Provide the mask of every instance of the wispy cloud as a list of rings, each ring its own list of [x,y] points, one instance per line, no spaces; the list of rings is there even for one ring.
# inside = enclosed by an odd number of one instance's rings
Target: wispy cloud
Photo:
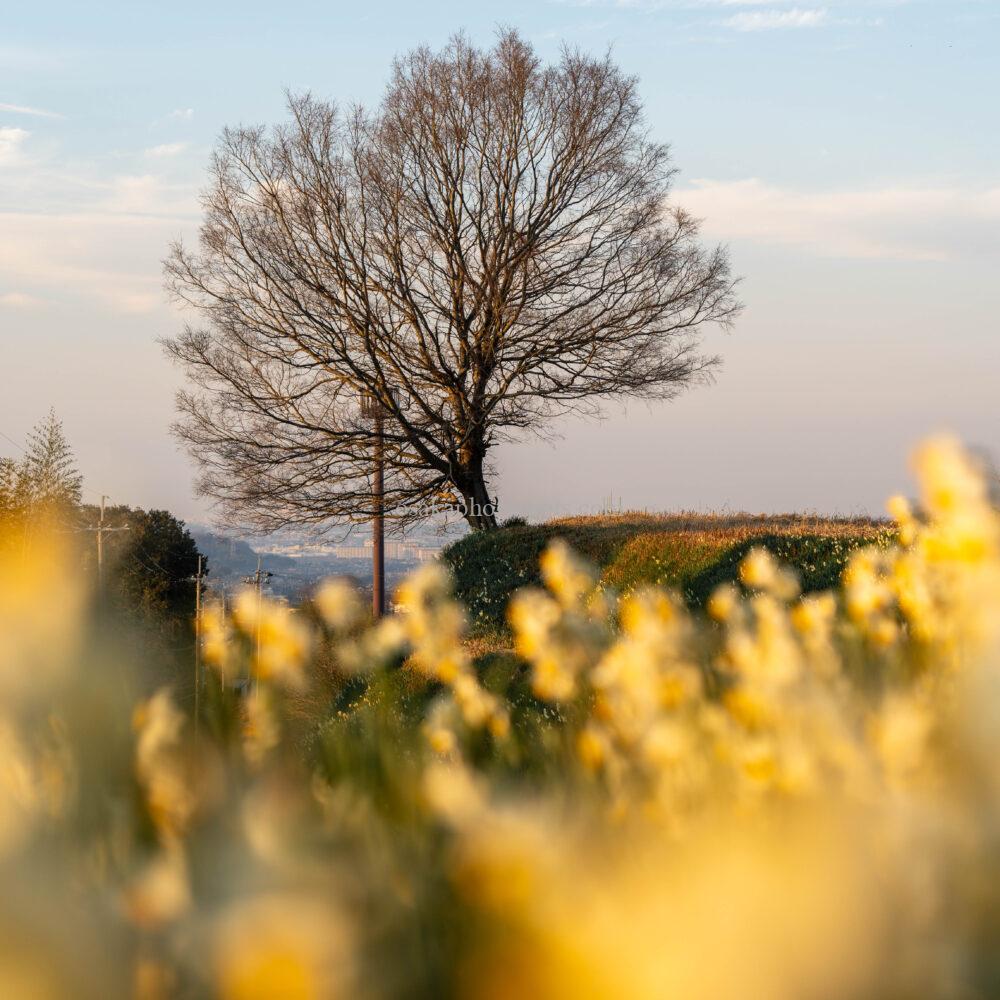
[[[14,292],[0,293],[0,308],[17,309],[23,309],[32,307],[39,304],[39,300],[33,296],[24,293]]]
[[[154,171],[108,176],[106,161],[65,163],[50,153],[31,161],[18,150],[27,134],[24,130],[0,129],[0,164],[5,160],[0,187],[0,291],[3,310],[25,309],[37,303],[51,307],[102,311],[114,314],[152,314],[163,307],[160,263],[167,243],[182,233],[191,233],[198,221],[197,193],[191,184],[176,183]]]
[[[976,190],[948,187],[901,186],[871,190],[796,191],[752,179],[733,181],[695,180],[690,188],[678,191],[675,200],[703,220],[706,236],[723,241],[738,239],[769,245],[793,246],[820,256],[921,261],[939,261],[969,257],[1000,257],[1000,187]]]
[[[0,127],[0,167],[14,162],[19,158],[21,147],[30,134],[27,130],[17,127]]]
[[[793,8],[789,10],[780,10],[774,9],[740,12],[720,22],[724,27],[743,32],[821,27],[829,23],[829,13],[825,8],[817,9],[807,9]]]
[[[706,10],[722,8],[768,8],[758,12],[767,16],[773,13],[792,13],[786,9],[791,5],[795,10],[800,0],[549,0],[549,2],[562,6],[586,8],[614,8],[625,11],[629,10],[647,13],[669,10],[683,11]],[[827,0],[827,6],[834,8],[886,8],[899,7],[911,0]],[[800,10],[799,13],[810,14],[811,10]]]
[[[4,307],[21,309],[43,302],[101,310],[126,315],[149,314],[164,306],[160,263],[165,245],[183,228],[177,220],[90,211],[64,214],[36,213],[0,213],[0,282],[19,291],[8,293],[2,301]]]
[[[167,117],[171,119],[188,121],[194,118],[194,108],[184,108],[171,111]]]
[[[0,112],[4,112],[29,116],[54,119],[60,119],[64,116],[58,113],[29,106],[0,102]]]
[[[175,142],[171,143],[162,144],[146,149],[144,155],[151,158],[165,158],[178,155],[188,148],[188,143],[184,142]]]

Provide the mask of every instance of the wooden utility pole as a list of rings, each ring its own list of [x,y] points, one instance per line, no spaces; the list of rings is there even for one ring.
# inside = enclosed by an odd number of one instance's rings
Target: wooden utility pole
[[[384,517],[384,414],[380,407],[376,419],[376,437],[374,449],[374,473],[373,482],[375,498],[375,510],[372,529],[373,535],[373,616],[378,620],[385,612]]]
[[[261,629],[260,624],[262,605],[262,590],[263,582],[273,576],[272,572],[262,570],[262,559],[258,556],[256,573],[252,576],[244,578],[245,583],[253,585],[256,591],[256,616],[255,639],[255,662],[259,662],[261,639]]]
[[[255,632],[255,674],[259,663],[261,644],[261,623],[262,599],[262,564],[261,557],[258,555],[256,575],[256,592],[257,596],[256,609]]]
[[[99,522],[95,528],[85,528],[81,530],[95,532],[97,552],[97,591],[98,601],[103,603],[104,599],[104,537],[106,533],[130,530],[128,525],[113,527],[107,526],[105,522],[105,513],[107,496],[101,495]]]
[[[373,561],[372,604],[373,616],[377,619],[383,616],[385,612],[384,504],[384,439],[385,409],[381,402],[372,394],[367,393],[362,397],[361,408],[362,415],[375,421],[375,437],[373,449],[373,516],[372,521]]]
[[[201,657],[201,626],[200,622],[203,556],[199,552],[197,564],[195,600],[195,644],[194,667],[194,706],[195,732],[198,733],[200,722]]]

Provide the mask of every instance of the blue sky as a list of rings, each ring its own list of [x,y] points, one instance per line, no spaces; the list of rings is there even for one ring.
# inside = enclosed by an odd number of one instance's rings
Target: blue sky
[[[652,132],[671,144],[680,171],[675,197],[705,219],[705,239],[730,244],[748,308],[733,334],[708,338],[726,360],[717,382],[668,406],[611,406],[605,423],[562,423],[559,440],[506,447],[498,457],[500,500],[507,513],[543,514],[596,508],[609,493],[631,506],[761,509],[878,510],[885,495],[905,485],[906,449],[925,432],[948,427],[977,445],[1000,451],[1000,411],[994,398],[1000,361],[1000,129],[998,123],[1000,3],[995,0],[770,0],[655,0],[529,3],[373,3],[306,3],[62,3],[6,5],[0,30],[0,332],[5,360],[0,415],[0,454],[54,404],[66,423],[91,493],[202,517],[205,505],[191,494],[191,469],[167,433],[178,378],[154,343],[183,322],[161,293],[160,263],[168,240],[197,230],[199,189],[215,137],[227,123],[280,121],[285,87],[346,101],[377,101],[393,55],[423,41],[438,46],[460,27],[485,44],[499,23],[515,26],[548,58],[565,42],[598,52],[610,45],[621,66],[639,76]]]

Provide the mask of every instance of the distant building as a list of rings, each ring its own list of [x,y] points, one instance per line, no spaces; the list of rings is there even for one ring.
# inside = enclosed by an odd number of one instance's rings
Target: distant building
[[[385,546],[385,558],[402,561],[427,561],[438,557],[440,549],[417,545],[403,541],[386,541]],[[350,559],[371,558],[373,545],[370,538],[361,545],[350,546],[346,545],[330,546],[328,552],[338,558]]]

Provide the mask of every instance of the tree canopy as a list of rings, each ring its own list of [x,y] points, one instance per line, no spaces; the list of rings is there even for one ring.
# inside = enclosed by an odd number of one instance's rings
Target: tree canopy
[[[191,388],[180,395],[178,431],[201,466],[200,488],[231,514],[263,528],[370,517],[376,509],[371,470],[373,449],[385,446],[385,513],[405,520],[444,505],[462,511],[473,527],[491,527],[488,453],[499,441],[544,427],[557,414],[595,410],[609,397],[669,398],[705,377],[716,360],[698,352],[698,334],[709,324],[729,325],[739,309],[726,252],[700,245],[698,222],[669,200],[674,170],[667,147],[649,136],[636,82],[610,60],[566,49],[556,65],[545,65],[521,36],[505,31],[487,52],[458,35],[439,53],[421,47],[396,61],[383,101],[374,109],[341,108],[308,95],[290,98],[288,125],[226,129],[213,160],[198,246],[175,245],[165,267],[170,289],[202,317],[166,346],[190,377]]]
[[[107,589],[110,599],[119,610],[169,622],[183,622],[193,618],[195,586],[194,578],[198,567],[199,550],[191,534],[182,522],[166,510],[146,510],[121,505],[106,508],[104,516],[107,527],[128,529],[108,533],[105,542],[105,557],[107,564]],[[85,506],[80,513],[83,527],[95,529],[101,512],[96,506]],[[203,559],[203,575],[208,571],[207,561]]]

